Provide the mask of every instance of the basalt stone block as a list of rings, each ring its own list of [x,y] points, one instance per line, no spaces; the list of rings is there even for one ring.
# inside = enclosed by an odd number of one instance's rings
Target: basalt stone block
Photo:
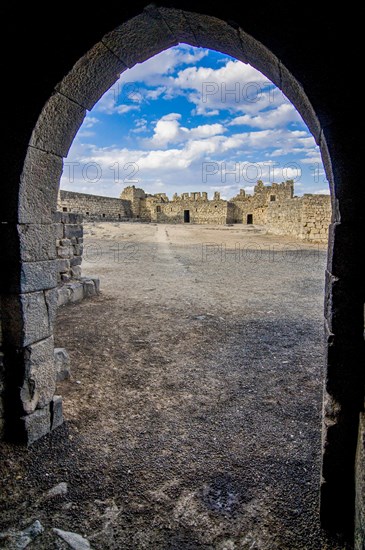
[[[63,167],[63,159],[56,155],[29,146],[20,181],[18,216],[19,223],[33,223],[37,224],[50,223],[54,221],[58,189]]]
[[[57,376],[57,381],[62,381],[70,378],[70,359],[68,354],[65,348],[55,348],[54,351],[55,365]]]
[[[151,6],[141,14],[127,21],[123,24],[103,37],[102,41],[128,68],[132,67],[137,63],[141,63],[165,49],[177,44],[177,41],[169,29],[157,8]]]
[[[86,113],[85,109],[61,94],[56,92],[48,101],[42,110],[32,134],[30,142],[32,146],[56,155],[62,157],[66,157],[69,149],[76,134],[82,123]]]
[[[76,282],[78,283],[70,283],[68,286],[70,290],[70,297],[69,301],[74,303],[82,300],[84,295],[83,292],[83,286],[81,282]]]
[[[77,237],[75,238],[82,237],[83,235],[83,226],[78,224],[69,224],[65,226],[64,230],[65,238],[71,239],[73,237]]]
[[[50,408],[51,430],[55,429],[63,424],[63,408],[62,397],[60,396],[54,396],[50,404]]]
[[[215,17],[189,12],[183,12],[186,18],[189,26],[199,46],[208,48],[222,52],[238,59],[247,63],[246,55],[242,47],[241,39],[237,28],[232,27],[229,23]]]
[[[51,429],[51,421],[50,408],[48,404],[47,406],[41,409],[37,410],[30,414],[21,418],[21,422],[22,422],[25,440],[28,446],[49,433]]]
[[[186,43],[197,47],[199,46],[198,42],[190,25],[187,15],[182,10],[160,7],[158,9],[167,25],[175,38],[177,43]]]
[[[91,280],[84,280],[83,282],[84,296],[85,298],[89,297],[94,296],[97,294],[95,286],[93,281]]]
[[[20,290],[22,292],[31,292],[39,290],[54,288],[57,281],[56,260],[48,260],[50,261],[28,262],[22,263],[20,270],[20,279],[17,285],[14,280],[14,291]]]
[[[127,69],[126,65],[102,43],[98,43],[80,59],[57,87],[62,93],[77,103],[90,110],[100,98],[115,82],[119,77],[121,73]]]
[[[281,72],[278,58],[267,48],[261,43],[245,32],[241,29],[238,30],[241,38],[242,47],[246,61],[247,62],[261,72],[279,88],[281,85]]]
[[[69,286],[63,285],[65,286],[58,287],[57,290],[57,306],[60,307],[66,304],[70,301],[71,291],[68,287]]]
[[[37,408],[43,408],[48,405],[54,395],[56,383],[56,373],[54,361],[54,347],[53,336],[28,346],[22,351],[25,368],[24,382],[20,390],[20,395],[23,408],[25,413],[30,414]]]
[[[43,291],[16,295],[4,295],[2,298],[3,309],[2,330],[8,344],[18,347],[23,347],[51,336],[52,332],[52,325],[54,317],[54,309]],[[52,311],[52,318],[50,318],[50,313],[49,306]]]
[[[71,273],[73,278],[78,279],[81,277],[81,267],[79,266],[73,266],[71,269]]]
[[[60,273],[66,273],[69,271],[70,267],[70,259],[58,259],[57,262],[57,271]]]
[[[21,258],[24,261],[30,262],[55,259],[56,257],[56,248],[55,244],[56,238],[56,228],[55,224],[25,224],[17,226],[20,244]]]
[[[70,264],[72,267],[81,265],[82,263],[82,257],[80,256],[75,256],[70,259]]]

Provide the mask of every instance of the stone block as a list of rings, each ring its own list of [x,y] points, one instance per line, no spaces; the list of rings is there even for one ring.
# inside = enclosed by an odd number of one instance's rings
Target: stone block
[[[48,404],[45,408],[39,409],[28,415],[21,418],[25,436],[25,439],[28,446],[36,441],[50,432],[51,426],[50,408]]]
[[[84,108],[70,100],[66,97],[56,92],[50,98],[43,109],[34,128],[30,141],[30,145],[61,157],[66,157],[73,140],[84,119],[86,112]]]
[[[158,9],[166,23],[176,39],[176,43],[186,43],[196,47],[200,46],[199,45],[189,24],[186,14],[182,10],[160,7]]]
[[[320,143],[321,131],[320,123],[302,85],[295,78],[286,67],[281,64],[280,66],[281,74],[281,89],[286,96],[293,104],[300,114],[315,140],[317,145]]]
[[[281,71],[278,58],[260,42],[255,39],[250,35],[246,33],[241,29],[238,30],[241,38],[244,55],[247,62],[261,72],[279,88],[281,85]]]
[[[70,269],[70,259],[64,258],[66,259],[58,259],[57,262],[57,272],[60,273],[67,273]]]
[[[60,223],[56,223],[56,243],[57,245],[57,241],[61,241],[63,239],[64,235],[64,224]],[[60,244],[59,242],[58,244]]]
[[[56,319],[57,308],[58,298],[58,291],[57,287],[52,289],[46,290],[44,292],[46,304],[48,312],[48,315],[50,330],[53,331],[53,327]]]
[[[86,277],[82,277],[81,280],[84,284],[85,281],[92,281],[95,287],[96,294],[99,294],[100,292],[100,280],[98,277],[94,276],[88,276]]]
[[[19,290],[22,292],[31,292],[39,290],[54,288],[56,285],[57,279],[56,260],[48,260],[50,261],[26,262],[21,264],[20,273],[20,280],[17,285],[14,280],[14,291]]]
[[[47,301],[43,291],[16,295],[4,295],[2,298],[3,311],[2,324],[2,330],[7,342],[16,347],[23,347],[48,337],[52,334],[52,328],[53,317],[50,319]]]
[[[81,265],[82,263],[82,257],[80,256],[75,256],[70,259],[70,264],[72,267]]]
[[[61,280],[63,283],[67,283],[71,281],[71,274],[69,274],[63,273],[65,274],[61,274]]]
[[[51,431],[55,429],[63,424],[63,408],[62,397],[60,396],[54,396],[50,404]]]
[[[70,361],[69,356],[65,348],[55,348],[54,351],[55,365],[56,371],[57,381],[62,381],[70,378]]]
[[[66,304],[70,301],[71,292],[69,288],[65,285],[64,286],[58,287],[57,290],[57,306],[60,307]]]
[[[247,63],[247,59],[242,47],[241,39],[237,28],[233,28],[231,25],[224,21],[215,17],[196,13],[184,12],[186,18],[189,26],[199,46],[216,50]]]
[[[355,466],[355,543],[354,550],[363,550],[365,538],[365,414],[363,411],[360,415],[359,429],[357,447]]]
[[[76,283],[71,283],[67,286],[70,290],[70,297],[69,301],[74,303],[75,302],[81,301],[83,298],[83,284],[80,282],[74,282]]]
[[[76,265],[71,268],[71,273],[73,278],[78,279],[81,277],[81,267]]]
[[[90,110],[100,98],[116,81],[122,72],[127,69],[126,65],[114,54],[102,43],[98,43],[81,58],[64,78],[57,88],[65,95],[77,103]]]
[[[78,238],[83,236],[83,226],[78,224],[69,224],[65,225],[64,230],[65,238],[72,239],[70,238],[74,237]]]
[[[29,146],[20,180],[18,217],[19,223],[33,223],[37,224],[52,223],[54,219],[57,201],[57,197],[58,189],[63,167],[63,163],[62,158],[53,154],[30,147]]]
[[[57,211],[53,213],[53,220],[55,224],[60,225],[61,225],[62,219],[62,212],[58,211]]]
[[[76,224],[81,225],[83,220],[83,215],[78,213],[70,212],[68,213],[64,213],[63,216],[63,220],[66,225],[68,224],[72,224],[74,225]]]
[[[23,224],[17,226],[20,244],[21,260],[28,262],[32,262],[46,260],[51,260],[56,258],[56,248],[55,244],[56,238],[56,228],[55,224]]]
[[[83,280],[84,297],[86,298],[89,297],[94,296],[97,294],[95,286],[93,281],[91,280]]]
[[[74,246],[73,244],[74,254],[78,256],[82,256],[83,250],[83,245],[79,244],[75,244]]]
[[[53,337],[48,338],[27,346],[23,351],[23,359],[25,367],[25,377],[20,392],[21,401],[25,413],[30,414],[37,408],[42,408],[49,404],[55,391],[56,379],[56,373],[54,359],[54,346]]]
[[[72,245],[68,245],[70,246],[61,246],[57,247],[57,254],[58,258],[65,259],[70,259],[73,255],[73,249]]]
[[[102,42],[129,68],[148,59],[161,51],[177,44],[175,37],[173,36],[161,15],[155,7],[151,6],[141,14],[130,19],[114,30],[108,33],[103,37]]]
[[[60,241],[60,246],[62,246],[66,247],[71,245],[72,243],[71,239],[67,238],[62,238]],[[63,226],[66,227],[68,226]]]

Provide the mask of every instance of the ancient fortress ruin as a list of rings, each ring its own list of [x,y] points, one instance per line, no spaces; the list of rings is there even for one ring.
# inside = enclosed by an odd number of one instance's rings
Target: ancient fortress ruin
[[[221,199],[219,192],[215,191],[213,198],[209,200],[207,192],[200,192],[175,194],[171,201],[165,193],[149,194],[133,185],[125,188],[118,199],[68,191],[60,191],[58,199],[58,210],[65,213],[69,212],[83,214],[83,221],[125,221],[138,220],[146,222],[170,223],[217,224],[251,224],[263,226],[271,233],[281,235],[289,235],[303,240],[315,242],[326,242],[331,218],[331,205],[329,195],[320,195],[306,194],[301,197],[294,196],[294,181],[289,180],[267,186],[261,181],[257,182],[253,195],[246,194],[242,188],[238,195],[228,200]]]

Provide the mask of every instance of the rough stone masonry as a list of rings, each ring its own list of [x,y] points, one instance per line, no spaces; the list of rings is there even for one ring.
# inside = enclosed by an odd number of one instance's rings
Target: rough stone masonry
[[[320,195],[306,194],[301,197],[294,197],[294,181],[288,180],[282,183],[266,186],[259,180],[255,186],[253,195],[248,195],[242,188],[238,195],[228,200],[221,199],[219,191],[214,192],[213,198],[209,201],[207,192],[199,192],[175,194],[171,201],[165,193],[147,194],[143,189],[132,186],[126,187],[122,192],[119,199],[65,191],[60,191],[58,199],[58,209],[63,212],[80,213],[85,221],[131,221],[135,220],[147,222],[167,223],[234,224],[238,223],[264,225],[270,233],[281,235],[289,235],[306,241],[317,242],[326,242],[328,237],[328,229],[331,219],[331,204],[329,195]]]

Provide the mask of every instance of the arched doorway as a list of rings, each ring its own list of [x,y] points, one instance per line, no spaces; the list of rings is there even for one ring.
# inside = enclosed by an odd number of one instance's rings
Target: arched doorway
[[[363,321],[363,296],[354,273],[359,240],[357,224],[352,220],[358,211],[351,198],[351,188],[346,183],[343,167],[330,161],[337,155],[341,156],[340,137],[333,134],[329,125],[321,125],[302,87],[276,56],[241,29],[216,18],[173,9],[152,7],[108,34],[79,61],[56,88],[40,115],[31,137],[22,173],[18,202],[17,224],[5,227],[7,241],[14,243],[13,252],[6,251],[5,256],[9,268],[3,283],[2,302],[2,324],[5,358],[5,418],[9,427],[19,436],[36,439],[58,425],[61,419],[61,401],[53,397],[54,387],[52,327],[56,308],[52,221],[52,215],[62,168],[62,162],[85,114],[123,70],[179,42],[217,49],[243,61],[248,61],[262,72],[281,89],[298,109],[320,147],[332,193],[334,217],[330,232],[329,261],[327,275],[326,310],[327,370],[324,415],[324,450],[322,504],[323,520],[335,526],[351,522],[354,492],[353,470],[359,414],[363,404],[363,373],[358,360],[359,354],[363,355],[362,325]]]

